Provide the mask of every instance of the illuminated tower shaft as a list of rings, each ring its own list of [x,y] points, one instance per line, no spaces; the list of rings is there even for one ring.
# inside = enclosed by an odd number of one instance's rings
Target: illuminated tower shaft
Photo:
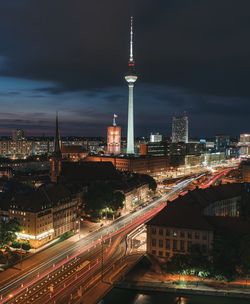
[[[134,119],[133,100],[133,94],[134,84],[129,77],[133,77],[131,76],[126,76],[125,78],[128,83],[129,92],[128,97],[128,117],[127,136],[127,154],[133,154],[135,153],[134,148]],[[135,80],[133,81],[136,81],[136,77]]]
[[[128,71],[126,77],[125,75],[125,79],[128,83],[129,92],[128,97],[128,115],[127,136],[127,154],[133,154],[135,153],[134,148],[134,119],[133,98],[133,92],[134,84],[137,79],[137,77],[135,71],[135,62],[133,58],[133,17],[131,17],[130,38],[130,55],[128,65]]]

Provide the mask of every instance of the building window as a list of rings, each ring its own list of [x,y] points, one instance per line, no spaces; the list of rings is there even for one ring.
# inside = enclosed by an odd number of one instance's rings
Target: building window
[[[177,249],[177,240],[173,240],[173,250],[176,251]]]
[[[156,247],[156,239],[152,239],[152,246],[155,247]]]
[[[159,235],[161,235],[162,237],[163,233],[163,229],[160,228],[159,231]]]
[[[180,251],[185,251],[185,242],[182,240],[181,239],[180,246]]]
[[[161,251],[159,251],[159,256],[163,256],[163,252]]]
[[[154,250],[152,250],[152,254],[155,255],[156,253],[156,251]]]
[[[156,228],[154,227],[151,228],[152,234],[154,234],[155,236],[156,232]]]
[[[163,240],[159,240],[159,247],[162,248],[163,248]]]
[[[199,239],[200,237],[200,233],[199,232],[195,232],[195,239]]]
[[[201,248],[202,252],[203,253],[207,253],[207,246],[203,244]]]
[[[168,228],[166,231],[166,236],[170,236],[170,230]]]
[[[180,232],[180,237],[183,238],[185,238],[185,232],[183,231]]]
[[[170,247],[170,240],[168,239],[166,239],[166,249],[168,249],[169,251]]]
[[[190,241],[188,241],[188,252],[191,252],[192,246],[192,242]]]
[[[202,234],[202,239],[205,240],[207,240],[207,234],[205,233]]]
[[[192,239],[192,232],[188,232],[188,239]]]

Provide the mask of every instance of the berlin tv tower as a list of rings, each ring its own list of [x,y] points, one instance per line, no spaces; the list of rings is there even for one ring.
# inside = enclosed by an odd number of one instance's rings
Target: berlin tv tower
[[[128,71],[125,77],[125,79],[128,83],[129,92],[128,97],[128,115],[127,136],[127,154],[133,154],[135,153],[134,148],[134,120],[133,99],[133,93],[134,83],[136,82],[137,78],[135,71],[135,62],[133,56],[133,17],[131,17],[130,32],[130,54],[128,64]]]

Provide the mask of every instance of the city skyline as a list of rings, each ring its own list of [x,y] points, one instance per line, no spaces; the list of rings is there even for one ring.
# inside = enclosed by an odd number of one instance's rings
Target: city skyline
[[[58,0],[51,3],[39,1],[35,4],[30,1],[14,1],[7,3],[0,1],[0,32],[1,45],[0,50],[0,135],[10,135],[13,128],[21,128],[26,130],[27,135],[53,134],[55,113],[59,111],[62,135],[105,136],[106,128],[113,113],[117,113],[122,130],[122,137],[126,136],[127,118],[127,86],[123,78],[126,72],[127,57],[129,53],[128,44],[128,28],[131,11],[135,17],[136,31],[136,49],[135,58],[138,63],[138,72],[140,76],[135,93],[135,136],[148,135],[152,132],[158,132],[170,136],[172,116],[187,111],[190,122],[190,137],[204,137],[222,133],[232,135],[249,132],[248,121],[248,113],[250,109],[247,73],[249,66],[248,16],[249,4],[243,0],[241,7],[230,1],[193,3],[165,1],[160,1],[156,4],[151,1],[137,1],[133,8],[131,4],[108,0],[104,5],[94,1],[87,4],[79,3],[72,5],[65,1],[59,1],[62,10],[58,10]],[[100,13],[96,6],[101,6]]]

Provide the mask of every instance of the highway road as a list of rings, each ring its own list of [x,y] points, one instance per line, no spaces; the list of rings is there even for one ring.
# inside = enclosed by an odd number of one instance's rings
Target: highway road
[[[121,248],[126,235],[148,220],[158,212],[165,206],[165,202],[173,197],[191,183],[193,179],[192,178],[183,181],[175,186],[167,193],[161,197],[156,199],[147,206],[135,212],[122,217],[115,221],[110,225],[102,228],[92,233],[70,246],[67,250],[58,253],[42,263],[38,265],[28,272],[14,279],[4,286],[0,287],[0,303],[53,303],[64,294],[68,295],[72,288],[84,283],[84,279],[88,280],[96,275],[100,269],[101,263],[104,267],[109,267],[124,254]],[[103,250],[103,244],[110,244],[105,247],[109,249],[104,252],[104,260],[100,261],[100,250]],[[63,292],[58,293],[59,286]],[[85,265],[86,261],[91,261]]]

